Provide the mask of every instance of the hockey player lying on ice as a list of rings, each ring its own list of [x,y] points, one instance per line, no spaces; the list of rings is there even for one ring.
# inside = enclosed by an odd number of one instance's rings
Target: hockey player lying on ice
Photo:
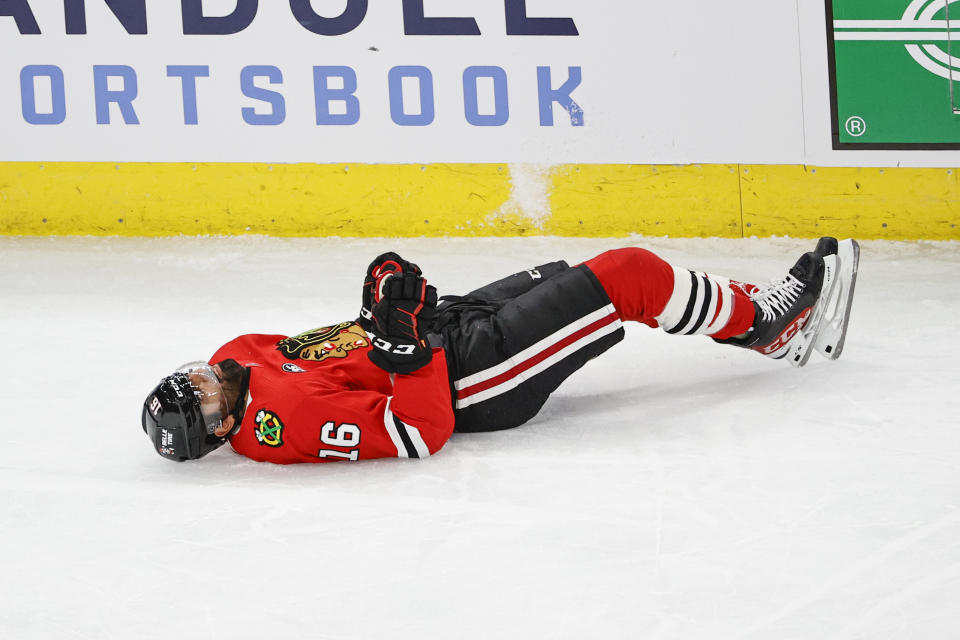
[[[295,335],[244,335],[221,347],[208,362],[186,365],[167,377],[145,398],[141,424],[160,455],[174,460],[199,459],[228,441],[237,452],[254,460],[281,463],[356,460],[387,457],[423,458],[439,451],[454,431],[473,432],[517,427],[536,415],[548,397],[570,374],[623,339],[622,321],[642,322],[675,335],[704,334],[721,343],[744,347],[803,367],[813,350],[833,360],[841,354],[854,289],[859,253],[856,241],[821,238],[815,251],[803,254],[785,278],[760,287],[671,265],[643,248],[612,249],[573,268],[559,261],[518,273],[463,296],[444,296],[441,303],[417,266],[390,252],[372,261],[363,284],[361,318]]]

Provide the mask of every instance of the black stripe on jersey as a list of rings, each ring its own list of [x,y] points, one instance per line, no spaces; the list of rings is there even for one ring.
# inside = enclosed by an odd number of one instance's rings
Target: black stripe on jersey
[[[692,316],[694,307],[697,297],[698,283],[698,279],[695,273],[689,271],[691,278],[691,290],[689,296],[688,303],[681,319],[675,326],[665,331],[671,335],[677,333],[685,326],[686,326]]]
[[[699,317],[694,325],[690,330],[686,332],[686,335],[693,335],[702,325],[709,310],[712,297],[712,288],[710,281],[705,276],[701,276],[702,281],[705,288],[704,298],[702,304]]]
[[[407,453],[408,458],[419,458],[419,454],[410,437],[407,431],[406,425],[401,420],[395,416],[393,416],[394,423],[401,440]]]

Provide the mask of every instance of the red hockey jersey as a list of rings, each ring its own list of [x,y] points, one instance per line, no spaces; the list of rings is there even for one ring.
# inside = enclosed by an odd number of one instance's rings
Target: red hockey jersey
[[[431,363],[411,374],[392,376],[369,361],[366,353],[372,348],[365,332],[352,321],[290,337],[279,335],[243,335],[220,348],[208,362],[213,364],[230,358],[250,369],[249,402],[239,431],[229,439],[235,451],[252,459],[284,464],[298,462],[324,462],[391,457],[426,457],[440,450],[455,428],[444,350],[435,348]]]

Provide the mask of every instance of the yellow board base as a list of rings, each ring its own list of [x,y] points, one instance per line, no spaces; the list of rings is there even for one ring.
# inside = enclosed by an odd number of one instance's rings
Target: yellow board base
[[[792,236],[809,237],[828,235],[866,239],[959,240],[960,186],[955,169],[834,168],[785,165],[567,165],[539,168],[500,164],[381,164],[131,163],[0,163],[0,235],[88,235],[111,236],[230,235],[378,237],[387,236],[519,236],[548,235],[602,237],[631,235],[694,237]]]

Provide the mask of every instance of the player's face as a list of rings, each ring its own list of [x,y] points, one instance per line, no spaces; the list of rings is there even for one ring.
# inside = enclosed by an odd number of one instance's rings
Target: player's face
[[[234,360],[226,360],[213,365],[213,368],[223,389],[228,405],[231,409],[236,406],[243,382],[243,378],[245,369]]]
[[[206,424],[207,432],[220,437],[227,435],[236,425],[236,419],[231,413],[231,408],[236,406],[242,384],[244,368],[232,360],[227,360],[210,366],[204,362],[196,362],[185,365],[177,370],[187,375],[200,404],[201,411]]]
[[[222,372],[218,365],[214,365],[211,369],[216,377],[196,371],[189,373],[188,377],[195,390],[199,392],[201,399],[201,407],[204,415],[219,414],[221,419],[225,417],[229,406],[221,386]]]
[[[226,409],[223,413],[221,428],[215,431],[215,435],[222,436],[230,433],[236,425],[236,418],[230,413],[237,405],[243,382],[244,368],[231,359],[213,365],[212,368],[220,384],[226,403]]]
[[[229,410],[229,406],[220,380],[222,376],[221,371],[202,362],[186,365],[180,369],[187,375],[200,406],[201,412],[205,421],[208,433],[214,433],[221,425]]]
[[[219,434],[224,428],[224,422],[228,415],[230,406],[224,389],[222,385],[223,371],[221,367],[209,365],[203,362],[194,362],[182,366],[177,371],[187,376],[200,407],[207,433],[212,434]]]

